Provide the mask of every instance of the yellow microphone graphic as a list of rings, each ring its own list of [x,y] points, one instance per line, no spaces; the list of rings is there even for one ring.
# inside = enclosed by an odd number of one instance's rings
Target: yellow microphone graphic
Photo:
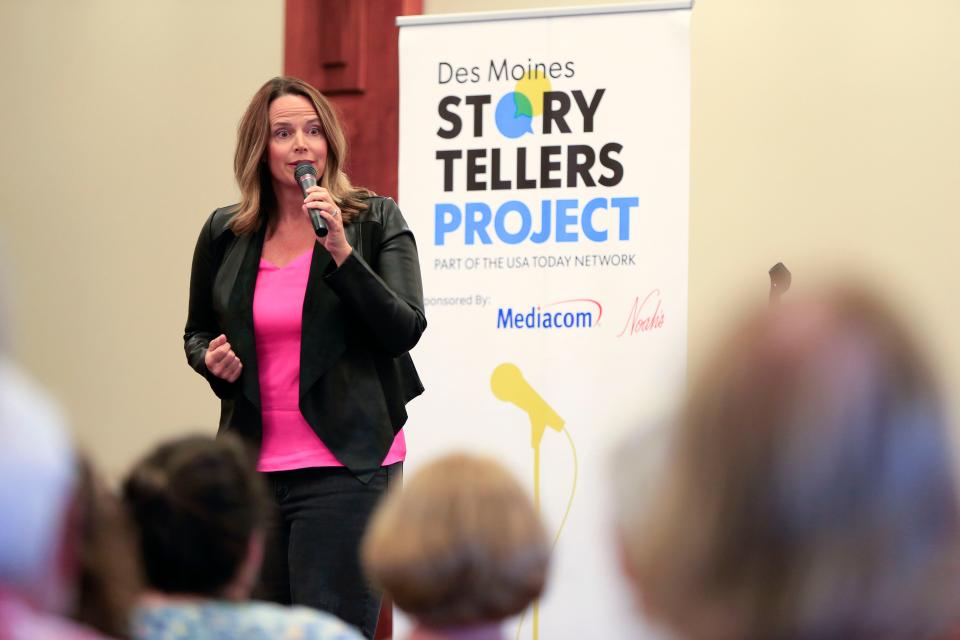
[[[563,429],[565,422],[543,399],[529,384],[525,379],[517,366],[509,363],[505,363],[498,366],[493,372],[491,378],[491,388],[495,396],[502,401],[510,402],[526,412],[529,416],[531,427],[531,445],[538,454],[541,440],[546,427],[550,427],[559,432]]]
[[[543,436],[547,427],[566,434],[574,455],[573,486],[567,508],[554,542],[555,546],[570,510],[575,490],[577,473],[576,452],[571,439],[565,428],[565,421],[533,388],[525,379],[517,366],[506,362],[496,367],[492,373],[490,383],[493,394],[500,400],[514,404],[528,415],[531,427],[531,443],[534,453],[534,504],[539,514],[541,510],[540,497],[540,447]],[[538,640],[539,622],[539,602],[533,602],[533,640]],[[523,616],[517,630],[518,639],[523,622]]]

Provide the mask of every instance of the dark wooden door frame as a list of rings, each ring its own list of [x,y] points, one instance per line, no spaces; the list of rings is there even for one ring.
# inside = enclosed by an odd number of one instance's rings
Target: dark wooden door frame
[[[284,72],[310,82],[332,101],[339,111],[347,134],[349,147],[346,170],[354,184],[370,188],[382,195],[397,196],[399,101],[398,31],[394,21],[398,15],[416,15],[422,13],[422,0],[286,0]]]

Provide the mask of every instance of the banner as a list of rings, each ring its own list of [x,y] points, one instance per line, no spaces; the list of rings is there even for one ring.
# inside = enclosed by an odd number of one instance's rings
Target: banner
[[[538,607],[509,622],[510,638],[636,638],[636,611],[618,566],[612,507],[612,449],[626,430],[664,419],[684,385],[687,323],[690,79],[689,67],[689,2],[557,11],[400,18],[400,140],[399,203],[417,238],[423,273],[428,329],[413,355],[428,391],[409,406],[407,472],[442,452],[464,449],[497,457],[528,485],[557,544],[548,589]]]

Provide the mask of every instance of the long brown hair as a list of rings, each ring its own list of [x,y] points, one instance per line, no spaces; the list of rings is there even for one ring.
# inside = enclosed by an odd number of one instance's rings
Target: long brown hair
[[[130,617],[143,586],[142,566],[139,559],[134,528],[117,495],[110,490],[85,456],[79,458],[78,498],[81,510],[81,527],[79,539],[79,573],[72,617],[77,620],[113,638],[131,638]]]
[[[275,99],[284,95],[299,95],[310,101],[316,110],[328,147],[327,156],[321,185],[328,189],[340,208],[344,223],[350,223],[365,206],[364,199],[373,194],[370,190],[352,185],[343,170],[347,154],[347,144],[343,129],[332,105],[318,90],[302,80],[287,76],[280,76],[267,81],[255,94],[239,124],[234,164],[235,177],[241,192],[241,202],[231,222],[231,229],[238,235],[250,233],[260,228],[261,222],[268,221],[274,216],[277,203],[268,166],[264,160],[269,140],[269,107]]]
[[[844,285],[749,316],[714,355],[688,394],[662,478],[650,493],[652,505],[634,512],[622,526],[626,563],[648,612],[688,639],[930,638],[957,622],[956,592],[960,586],[960,513],[948,423],[933,374],[905,328],[885,306],[861,288]],[[623,512],[633,508],[622,499]]]

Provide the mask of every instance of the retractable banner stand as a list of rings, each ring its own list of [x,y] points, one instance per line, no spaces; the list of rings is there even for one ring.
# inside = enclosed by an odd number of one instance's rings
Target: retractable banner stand
[[[400,140],[399,203],[418,240],[429,329],[412,354],[428,391],[409,406],[407,472],[450,450],[467,450],[500,459],[529,488],[556,544],[548,591],[537,605],[507,623],[509,638],[636,638],[636,612],[619,569],[613,522],[614,465],[634,462],[614,458],[614,449],[627,430],[658,422],[671,411],[684,384],[687,320],[690,77],[689,68],[689,1],[529,12],[398,18],[400,28]]]

